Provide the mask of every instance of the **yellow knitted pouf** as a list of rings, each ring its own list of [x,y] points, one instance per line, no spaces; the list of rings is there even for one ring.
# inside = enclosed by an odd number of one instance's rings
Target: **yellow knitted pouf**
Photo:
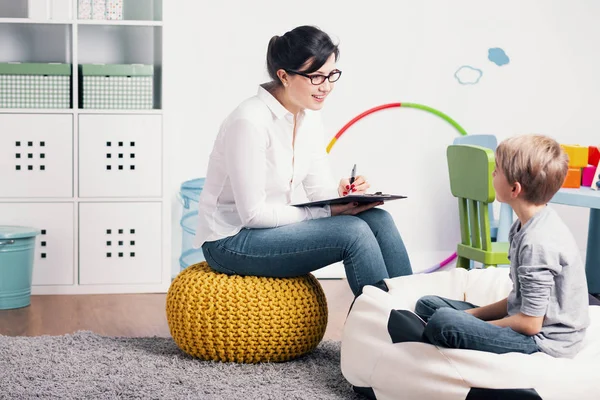
[[[272,278],[221,274],[211,269],[205,261],[188,267],[175,278],[168,291],[166,309],[169,328],[176,344],[186,353],[205,360],[226,361],[248,363],[287,361],[309,352],[319,344],[325,332],[328,316],[327,302],[321,286],[313,274],[292,278]]]

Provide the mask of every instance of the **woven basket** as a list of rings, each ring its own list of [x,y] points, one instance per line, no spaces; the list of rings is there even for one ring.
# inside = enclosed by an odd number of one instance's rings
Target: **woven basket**
[[[166,309],[169,328],[176,343],[184,352],[200,359],[229,362],[250,363],[287,361],[312,351],[322,340],[327,325],[328,311],[325,295],[318,281],[312,274],[293,278],[273,278],[222,274],[212,270],[205,261],[186,268],[175,278],[168,291]]]

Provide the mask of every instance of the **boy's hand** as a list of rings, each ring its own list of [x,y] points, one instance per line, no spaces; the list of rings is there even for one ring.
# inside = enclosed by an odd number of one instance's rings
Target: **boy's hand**
[[[494,303],[485,306],[464,310],[468,313],[484,321],[497,320],[503,318],[507,315],[507,298],[506,298]]]
[[[478,308],[477,308],[471,308],[473,309],[469,309],[465,310],[465,312],[472,315],[478,318],[476,310],[477,312]]]
[[[544,316],[539,317],[529,316],[522,313],[519,313],[514,315],[497,320],[489,321],[491,324],[502,327],[508,327],[524,335],[531,336],[538,334],[541,330],[543,325]]]

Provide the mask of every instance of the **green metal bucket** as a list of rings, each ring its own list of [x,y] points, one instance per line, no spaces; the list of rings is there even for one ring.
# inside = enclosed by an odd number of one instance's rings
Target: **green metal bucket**
[[[41,232],[38,229],[20,226],[0,226],[0,309],[11,309],[25,307],[30,305],[30,301],[36,236]]]

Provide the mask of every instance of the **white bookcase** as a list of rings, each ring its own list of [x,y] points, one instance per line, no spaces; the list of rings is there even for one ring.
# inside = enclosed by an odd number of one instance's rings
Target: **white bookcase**
[[[171,232],[166,139],[163,133],[162,62],[162,0],[123,0],[123,20],[78,19],[78,0],[0,0],[0,62],[45,63],[66,63],[72,65],[71,98],[72,109],[0,109],[0,225],[23,225],[36,227],[43,232],[37,238],[32,293],[37,294],[61,294],[167,292],[171,280]],[[153,91],[153,109],[140,110],[84,109],[78,97],[80,86],[78,64],[145,64],[154,66]]]

